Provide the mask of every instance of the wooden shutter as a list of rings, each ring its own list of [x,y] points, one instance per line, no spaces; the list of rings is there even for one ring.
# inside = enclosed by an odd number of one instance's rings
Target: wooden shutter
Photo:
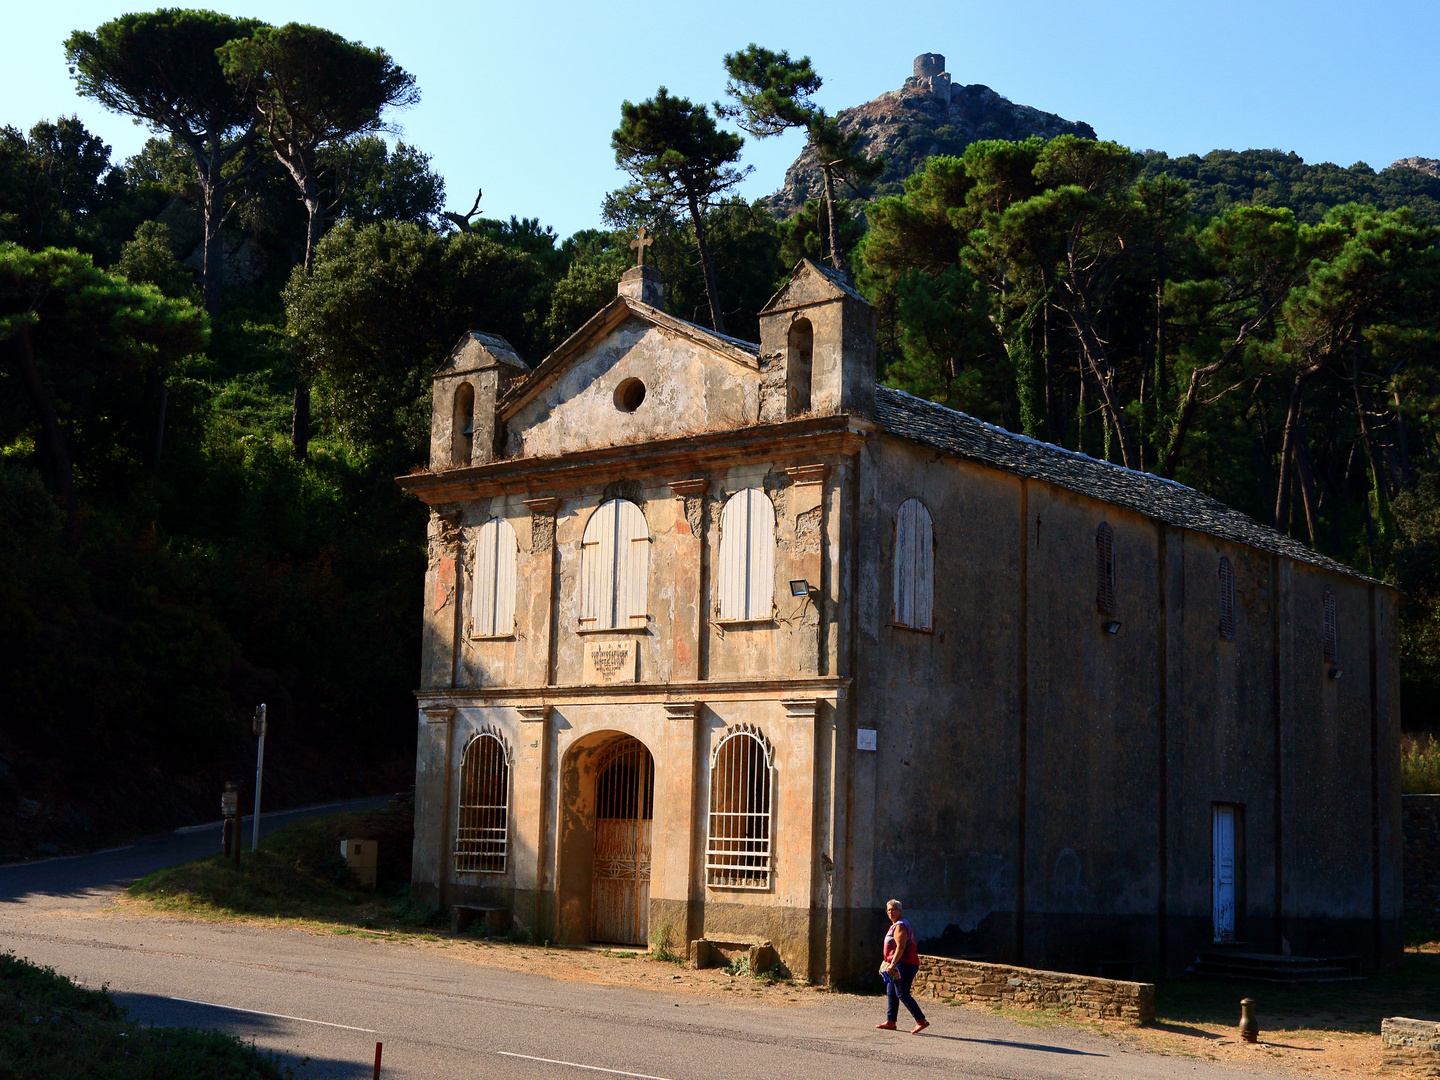
[[[1096,538],[1096,572],[1097,582],[1096,603],[1099,613],[1113,616],[1116,612],[1115,567],[1113,549],[1113,532],[1108,523],[1103,522],[1097,527]]]
[[[1218,577],[1220,621],[1219,632],[1223,640],[1235,640],[1234,592],[1234,578],[1232,565],[1228,557],[1222,556],[1219,561]]]
[[[745,620],[770,619],[773,614],[775,527],[773,503],[761,489],[747,488],[732,494],[722,511],[720,555],[720,603],[722,619]]]
[[[609,615],[602,616],[602,612],[612,609],[613,597],[607,583],[614,579],[614,537],[616,502],[612,501],[603,504],[592,513],[582,536],[581,565],[581,606],[580,619],[582,623],[597,626],[614,625]]]
[[[1323,623],[1324,657],[1325,662],[1332,664],[1338,663],[1338,642],[1336,598],[1333,589],[1327,586],[1324,590],[1323,597]]]
[[[646,521],[638,506],[628,501],[616,500],[615,556],[616,560],[614,619],[611,625],[622,626],[638,623],[643,625],[648,617],[648,555],[650,539]]]
[[[912,498],[902,503],[897,513],[895,537],[894,592],[893,622],[898,626],[928,630],[933,628],[933,558],[934,554],[933,523],[927,508],[920,500]]]
[[[488,522],[479,530],[476,543],[472,611],[473,633],[478,636],[503,636],[513,632],[514,620],[518,542],[512,526],[506,520],[497,518]]]

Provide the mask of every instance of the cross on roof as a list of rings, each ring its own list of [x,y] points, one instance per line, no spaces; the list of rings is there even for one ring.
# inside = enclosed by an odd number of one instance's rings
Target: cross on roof
[[[654,239],[648,236],[647,228],[643,225],[639,227],[637,238],[628,243],[630,248],[637,250],[637,266],[643,267],[645,263],[645,249],[654,244]]]

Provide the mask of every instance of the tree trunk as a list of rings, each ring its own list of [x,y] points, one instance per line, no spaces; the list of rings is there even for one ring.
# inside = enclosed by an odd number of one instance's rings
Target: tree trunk
[[[1167,477],[1172,476],[1197,406],[1204,379],[1227,366],[1247,340],[1251,332],[1260,325],[1261,317],[1256,317],[1243,323],[1236,337],[1220,358],[1210,364],[1192,370],[1184,399],[1178,409],[1173,433],[1159,470],[1160,475]]]
[[[297,373],[292,403],[292,455],[297,460],[305,460],[308,455],[308,443],[310,435],[311,391],[302,363]],[[302,196],[307,213],[307,228],[303,267],[303,273],[307,277],[311,275],[315,253],[323,227],[324,208],[320,200],[313,170],[305,172],[301,185]]]
[[[1369,419],[1369,399],[1361,385],[1358,356],[1358,348],[1351,348],[1351,379],[1358,419],[1367,461],[1370,469],[1379,525],[1383,536],[1388,538],[1390,531],[1389,501],[1392,493],[1371,430]]]
[[[1291,478],[1291,461],[1295,441],[1299,430],[1304,390],[1309,378],[1319,370],[1319,364],[1301,369],[1297,369],[1287,410],[1280,455],[1274,520],[1276,528],[1284,531],[1288,508],[1288,485]]]
[[[843,255],[839,236],[838,219],[834,196],[834,181],[830,166],[822,163],[822,172],[824,184],[828,231],[829,231],[832,267],[839,272],[848,276],[848,272]]]
[[[1315,496],[1315,488],[1313,471],[1304,442],[1302,425],[1298,431],[1293,447],[1293,462],[1298,482],[1311,547],[1319,551],[1318,512]]]
[[[204,307],[212,319],[218,314],[223,275],[222,244],[220,235],[224,212],[223,202],[226,188],[218,153],[212,153],[206,166],[206,176],[201,186],[203,223],[202,290]],[[201,169],[197,162],[197,173]]]
[[[39,422],[40,437],[37,443],[43,470],[47,473],[54,490],[59,494],[65,506],[71,544],[77,539],[79,516],[78,498],[75,490],[72,465],[50,392],[44,382],[35,357],[28,323],[22,322],[12,337],[19,374]]]
[[[704,281],[713,327],[717,333],[726,333],[720,306],[717,288],[710,251],[706,240],[704,223],[697,193],[693,191],[687,191],[687,197],[698,254],[701,262]]]

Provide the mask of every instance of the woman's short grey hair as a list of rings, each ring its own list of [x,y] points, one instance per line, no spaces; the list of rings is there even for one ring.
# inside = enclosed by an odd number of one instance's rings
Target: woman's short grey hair
[[[886,907],[888,909],[903,910],[903,906],[900,901],[895,899],[887,900]]]

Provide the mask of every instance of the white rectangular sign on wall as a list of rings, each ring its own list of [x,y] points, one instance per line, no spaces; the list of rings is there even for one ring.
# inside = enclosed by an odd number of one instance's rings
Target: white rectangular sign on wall
[[[876,751],[877,747],[877,729],[857,728],[857,749],[864,751]]]

